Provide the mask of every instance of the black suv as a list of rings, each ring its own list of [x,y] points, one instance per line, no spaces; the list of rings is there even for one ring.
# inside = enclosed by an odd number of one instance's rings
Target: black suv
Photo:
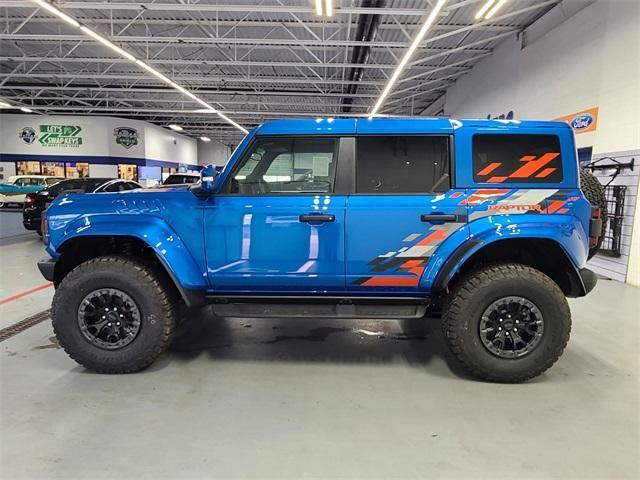
[[[90,193],[117,192],[142,188],[138,183],[128,180],[109,178],[79,178],[63,180],[48,188],[35,193],[30,193],[26,195],[23,209],[23,225],[28,230],[35,230],[41,236],[41,217],[42,213],[56,197],[64,193]]]

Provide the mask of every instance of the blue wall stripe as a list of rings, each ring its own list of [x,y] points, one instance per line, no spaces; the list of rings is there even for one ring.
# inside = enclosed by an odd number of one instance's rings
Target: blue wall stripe
[[[24,154],[10,154],[0,153],[0,161],[4,162],[25,161],[56,162],[70,162],[75,163],[80,162],[92,164],[112,165],[123,164],[134,164],[140,166],[150,166],[178,168],[179,163],[175,162],[170,162],[144,158],[134,157],[101,156],[71,155],[56,155]],[[183,165],[190,170],[197,170],[200,168],[195,165]]]

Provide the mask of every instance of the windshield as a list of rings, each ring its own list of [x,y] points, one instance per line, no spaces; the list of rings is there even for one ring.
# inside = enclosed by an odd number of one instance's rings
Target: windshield
[[[49,195],[59,195],[61,192],[69,190],[80,190],[86,193],[88,192],[92,192],[101,185],[111,180],[112,179],[72,179],[70,180],[64,180],[57,183],[48,189]]]

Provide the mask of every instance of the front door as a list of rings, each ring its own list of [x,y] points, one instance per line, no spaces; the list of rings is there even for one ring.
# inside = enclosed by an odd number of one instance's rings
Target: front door
[[[208,273],[212,289],[216,292],[297,293],[344,292],[344,228],[346,195],[336,193],[336,173],[340,140],[335,137],[256,137],[227,180],[220,193],[210,198],[205,209],[205,230]]]
[[[345,249],[347,261],[346,280],[348,291],[380,295],[386,292],[428,293],[422,278],[436,249],[447,239],[455,234],[461,242],[469,236],[466,221],[465,191],[451,188],[450,136],[361,136],[357,138],[356,175],[356,193],[349,198],[346,219],[347,224]]]

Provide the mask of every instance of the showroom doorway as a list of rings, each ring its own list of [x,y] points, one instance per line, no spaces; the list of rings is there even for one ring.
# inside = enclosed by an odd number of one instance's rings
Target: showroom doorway
[[[136,181],[138,180],[138,170],[136,165],[132,164],[118,164],[118,177],[122,179]]]

